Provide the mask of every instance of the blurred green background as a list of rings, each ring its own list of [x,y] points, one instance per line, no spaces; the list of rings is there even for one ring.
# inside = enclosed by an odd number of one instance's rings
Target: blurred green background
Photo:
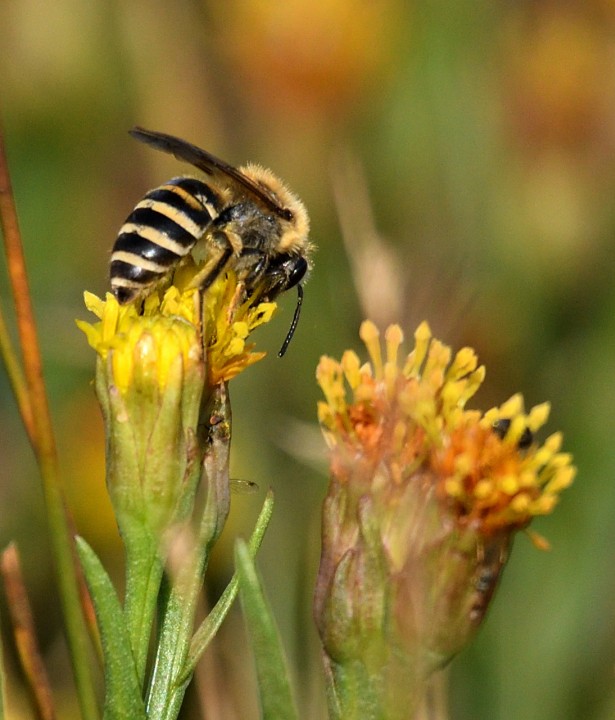
[[[448,345],[471,344],[487,367],[487,379],[473,406],[485,409],[522,390],[528,406],[550,399],[553,408],[548,430],[562,429],[580,473],[554,514],[533,525],[553,546],[541,553],[520,535],[496,600],[477,641],[452,664],[450,707],[453,720],[596,720],[615,717],[614,673],[615,643],[615,454],[612,447],[615,409],[615,8],[614,0],[520,1],[287,0],[145,1],[20,0],[0,5],[0,102],[62,462],[76,524],[121,582],[121,549],[105,494],[102,427],[91,384],[95,359],[73,320],[87,317],[81,292],[105,293],[109,251],[122,221],[146,190],[187,169],[131,140],[126,132],[134,123],[184,137],[234,163],[256,161],[272,168],[306,201],[318,250],[298,331],[284,360],[275,356],[293,314],[294,294],[282,299],[278,318],[255,337],[270,356],[232,383],[234,422],[233,475],[259,483],[260,494],[235,496],[229,527],[212,569],[212,597],[229,575],[233,535],[249,533],[268,485],[276,490],[277,508],[259,562],[290,659],[303,718],[324,718],[317,640],[309,608],[319,553],[319,506],[326,488],[325,449],[315,425],[315,367],[319,356],[359,347],[357,332],[361,318],[400,322],[409,336],[424,317]],[[15,539],[22,551],[41,639],[64,718],[74,714],[37,474],[4,373],[0,383],[0,543]],[[252,662],[237,612],[206,659],[184,717],[256,718]],[[10,649],[12,718],[27,707]],[[5,269],[1,269],[0,302],[10,305]]]

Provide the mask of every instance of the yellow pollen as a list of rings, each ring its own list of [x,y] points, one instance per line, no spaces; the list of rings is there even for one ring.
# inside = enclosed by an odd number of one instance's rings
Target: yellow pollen
[[[348,350],[344,352],[341,360],[341,364],[348,383],[351,389],[356,389],[359,385],[361,381],[360,364],[360,360],[355,352]]]
[[[542,495],[532,503],[531,510],[534,515],[542,515],[549,514],[557,503],[558,501],[558,496],[550,495]]]
[[[389,362],[387,362],[384,367],[383,379],[385,384],[387,396],[388,400],[392,400],[396,391],[396,381],[399,374],[399,370],[397,366]]]
[[[373,365],[374,375],[379,380],[382,376],[382,357],[379,336],[379,332],[376,326],[373,322],[366,320],[361,324],[359,332],[360,337],[367,349]]]
[[[456,456],[455,465],[455,470],[458,474],[463,475],[469,474],[473,466],[474,462],[473,458],[468,454],[463,454]]]
[[[407,434],[407,423],[403,420],[399,420],[396,424],[393,432],[392,443],[392,447],[394,451],[401,452],[403,449]]]
[[[403,341],[403,333],[399,325],[390,325],[385,332],[386,351],[387,363],[396,367],[397,367],[399,349]]]
[[[444,485],[446,493],[449,497],[456,498],[462,496],[463,492],[463,486],[461,482],[458,478],[447,478]]]
[[[512,510],[519,514],[524,513],[528,511],[530,505],[530,501],[528,496],[524,493],[520,493],[515,496],[511,501],[510,506]]]
[[[576,474],[576,469],[572,466],[568,466],[559,469],[552,480],[545,486],[545,492],[555,494],[565,489],[571,485]]]
[[[501,478],[499,484],[502,491],[503,492],[510,496],[514,495],[519,489],[519,485],[518,480],[516,475],[508,475]]]
[[[340,482],[351,483],[355,464],[362,484],[370,479],[372,491],[387,493],[387,486],[433,483],[437,497],[443,499],[443,510],[462,525],[469,523],[487,533],[519,530],[528,524],[533,516],[550,512],[560,492],[572,482],[575,472],[570,455],[560,451],[562,439],[561,433],[553,433],[541,446],[536,439],[529,447],[518,448],[525,430],[535,433],[548,419],[549,403],[541,403],[525,413],[523,398],[519,393],[483,414],[477,410],[466,410],[465,405],[481,385],[486,372],[473,349],[464,347],[453,356],[449,347],[432,337],[428,324],[423,322],[416,331],[414,348],[405,358],[401,356],[402,331],[396,324],[386,328],[383,342],[375,325],[366,320],[361,326],[360,334],[370,360],[361,366],[359,357],[352,351],[345,352],[340,363],[326,357],[321,359],[316,375],[326,399],[318,404],[318,415],[326,441],[333,451],[332,473]],[[492,425],[499,420],[507,420],[509,425],[503,439]]]
[[[520,488],[528,488],[532,487],[536,485],[536,477],[534,472],[528,470],[520,472],[518,478],[518,483]]]
[[[447,372],[447,380],[456,380],[469,374],[476,369],[478,362],[476,355],[473,349],[466,347],[458,351]]]
[[[518,393],[509,398],[510,399],[500,406],[500,417],[513,417],[523,413],[524,405],[522,396]]]
[[[403,373],[407,378],[414,377],[419,375],[429,349],[432,336],[428,323],[424,321],[419,326],[415,332],[414,336],[415,340],[415,348],[409,355],[403,369]]]
[[[474,496],[478,499],[485,499],[491,495],[493,491],[493,482],[489,479],[486,478],[479,481],[476,485],[474,489]]]
[[[550,412],[550,402],[545,402],[532,408],[529,413],[527,419],[527,426],[532,432],[536,432],[540,428],[545,425],[548,420]]]

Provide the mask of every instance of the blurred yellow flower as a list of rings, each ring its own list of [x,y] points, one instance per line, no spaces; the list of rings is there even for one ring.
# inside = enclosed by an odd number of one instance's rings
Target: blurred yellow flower
[[[402,4],[395,0],[372,0],[368,1],[332,0],[326,3],[311,3],[304,0],[291,0],[283,4],[267,0],[240,0],[239,2],[212,4],[211,9],[215,14],[222,52],[228,57],[236,73],[245,78],[244,87],[265,110],[301,112],[302,117],[345,112],[370,83],[387,81],[386,70],[394,58],[399,29],[407,18]],[[241,28],[241,41],[237,42],[237,28]]]
[[[370,360],[362,365],[356,353],[347,350],[339,361],[323,356],[316,375],[326,399],[318,404],[318,416],[330,450],[330,482],[323,508],[322,551],[314,604],[330,685],[328,695],[335,699],[339,717],[360,718],[369,714],[398,719],[412,717],[421,700],[426,677],[449,661],[473,636],[483,620],[509,554],[514,535],[536,516],[551,512],[562,490],[572,482],[575,472],[570,455],[561,452],[561,434],[553,434],[541,445],[534,436],[547,419],[550,406],[545,403],[525,413],[520,394],[484,414],[464,407],[483,382],[485,371],[471,348],[463,348],[453,356],[450,348],[433,338],[426,322],[415,333],[415,349],[401,358],[402,330],[394,324],[385,331],[383,350],[377,326],[366,320],[359,331]]]
[[[346,481],[349,472],[356,476],[355,462],[374,469],[384,464],[393,483],[411,482],[415,473],[428,470],[440,500],[457,523],[488,533],[526,526],[533,516],[550,513],[562,490],[572,483],[575,471],[569,454],[560,452],[561,434],[553,434],[540,446],[534,440],[526,447],[520,447],[521,436],[529,431],[531,439],[548,418],[548,403],[537,406],[526,415],[521,395],[516,395],[499,407],[482,414],[478,410],[465,410],[465,404],[477,391],[486,374],[471,348],[463,348],[452,358],[451,349],[432,337],[426,322],[415,332],[415,348],[400,365],[398,357],[403,335],[399,326],[390,326],[385,333],[386,357],[382,358],[379,334],[375,326],[367,320],[361,327],[361,337],[366,345],[371,362],[361,365],[355,353],[347,351],[339,362],[327,357],[322,358],[317,371],[317,378],[326,399],[318,405],[319,418],[325,437],[333,451],[334,472],[340,482]],[[500,420],[506,420],[507,431],[501,436],[494,429]]]

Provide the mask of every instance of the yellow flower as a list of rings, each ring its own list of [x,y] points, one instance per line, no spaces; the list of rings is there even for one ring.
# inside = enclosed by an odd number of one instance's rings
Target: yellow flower
[[[156,287],[146,296],[121,306],[111,292],[104,300],[86,292],[85,305],[97,318],[97,322],[77,322],[97,354],[96,391],[104,416],[106,447],[106,484],[127,555],[124,612],[136,670],[143,678],[161,583],[178,538],[187,534],[196,539],[176,584],[171,577],[167,598],[171,616],[177,616],[178,598],[198,591],[211,545],[222,530],[229,512],[228,454],[231,434],[231,416],[227,382],[241,371],[264,356],[246,341],[251,331],[271,318],[276,305],[260,302],[258,287],[245,301],[244,285],[238,283],[234,272],[222,272],[204,293],[190,286],[198,266],[189,258],[173,274],[170,287]],[[166,629],[172,644],[176,639],[170,623]],[[205,504],[195,501],[200,487]]]
[[[240,290],[234,272],[223,273],[204,294],[187,287],[191,269],[182,266],[167,289],[155,290],[143,300],[120,305],[110,292],[103,301],[90,293],[85,294],[86,307],[97,317],[98,322],[77,322],[98,355],[96,387],[105,420],[107,444],[107,483],[120,529],[127,544],[145,527],[157,538],[172,524],[185,518],[190,509],[202,471],[202,460],[209,446],[210,401],[218,388],[266,354],[255,352],[247,340],[251,331],[271,318],[276,306],[272,303],[260,303],[256,295],[240,303]]]
[[[77,322],[91,345],[104,361],[110,353],[116,387],[125,393],[133,380],[136,364],[150,365],[161,386],[167,381],[169,370],[179,356],[186,363],[200,362],[204,346],[206,358],[207,378],[210,387],[231,379],[244,369],[265,357],[265,352],[253,352],[254,345],[247,342],[248,335],[258,326],[269,321],[276,309],[276,303],[255,302],[251,297],[239,305],[237,301],[237,282],[234,274],[230,272],[219,277],[204,296],[202,310],[200,303],[201,297],[196,289],[180,290],[181,284],[173,285],[165,291],[155,291],[144,300],[140,309],[140,301],[120,305],[110,292],[103,301],[89,292],[84,294],[86,307],[100,319],[97,323]]]
[[[393,483],[409,482],[417,470],[428,471],[441,502],[460,526],[469,526],[486,534],[526,526],[533,516],[550,513],[562,490],[570,485],[575,473],[569,454],[560,452],[561,434],[552,435],[541,445],[534,441],[526,448],[520,446],[521,436],[529,431],[531,438],[548,419],[549,406],[546,402],[525,414],[522,397],[516,395],[499,407],[482,414],[464,407],[483,382],[485,371],[471,348],[463,348],[453,358],[450,348],[432,338],[427,322],[420,325],[415,334],[415,349],[400,363],[398,356],[403,337],[399,326],[390,326],[385,333],[385,355],[383,359],[378,330],[370,321],[362,323],[360,333],[369,353],[370,361],[362,366],[355,353],[347,351],[339,362],[327,357],[322,358],[317,371],[317,378],[326,400],[318,404],[319,419],[326,439],[333,451],[334,474],[341,483],[356,475],[355,462],[374,469],[384,464]],[[493,429],[500,420],[505,420],[507,431],[502,437]]]
[[[562,490],[572,482],[575,471],[569,454],[561,452],[561,434],[555,433],[539,444],[535,435],[547,420],[549,409],[547,402],[525,412],[520,394],[485,413],[465,408],[486,375],[472,348],[463,348],[453,356],[450,348],[433,338],[426,322],[416,330],[414,350],[402,358],[403,331],[395,324],[386,330],[383,345],[375,324],[365,321],[359,330],[370,359],[365,364],[350,350],[339,361],[323,356],[316,371],[325,399],[318,404],[318,417],[330,451],[330,482],[323,509],[322,552],[314,603],[315,616],[325,653],[330,696],[336,699],[339,717],[362,717],[371,714],[389,718],[409,718],[420,702],[426,676],[444,664],[468,642],[481,623],[505,565],[515,533],[529,524],[532,518],[552,511]]]
[[[209,382],[214,385],[231,379],[247,367],[262,359],[267,353],[253,351],[254,344],[245,342],[251,332],[259,326],[270,321],[277,307],[276,302],[255,302],[251,298],[236,306],[237,284],[234,274],[230,273],[228,279],[221,278],[207,291],[203,311],[203,334],[205,341]]]
[[[136,373],[157,382],[162,391],[169,379],[169,373],[181,363],[184,367],[200,363],[202,356],[198,327],[195,321],[195,292],[187,293],[181,298],[174,287],[167,291],[161,303],[157,294],[151,296],[145,301],[141,315],[134,303],[120,306],[112,294],[108,293],[104,301],[89,293],[85,293],[85,306],[99,318],[99,323],[76,322],[102,360],[110,362],[113,381],[121,393],[126,393],[134,381]]]

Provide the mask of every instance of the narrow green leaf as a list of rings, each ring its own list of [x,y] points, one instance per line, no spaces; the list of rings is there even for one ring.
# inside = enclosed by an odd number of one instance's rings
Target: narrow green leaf
[[[263,593],[249,549],[243,540],[238,538],[235,549],[235,559],[239,580],[240,596],[243,612],[255,659],[263,720],[297,720],[298,716],[293,700],[284,652],[272,614]]]
[[[183,672],[178,682],[183,683],[190,677],[199,659],[215,635],[235,600],[239,587],[238,575],[236,571],[229,583],[213,608],[194,634]],[[248,545],[250,556],[254,557],[260,547],[273,512],[274,502],[273,492],[269,489]]]
[[[105,701],[104,716],[105,720],[123,720],[127,718],[134,720],[145,720],[146,715],[123,611],[114,588],[108,575],[94,552],[83,538],[79,537],[75,540],[95,609],[102,643],[105,671]]]

